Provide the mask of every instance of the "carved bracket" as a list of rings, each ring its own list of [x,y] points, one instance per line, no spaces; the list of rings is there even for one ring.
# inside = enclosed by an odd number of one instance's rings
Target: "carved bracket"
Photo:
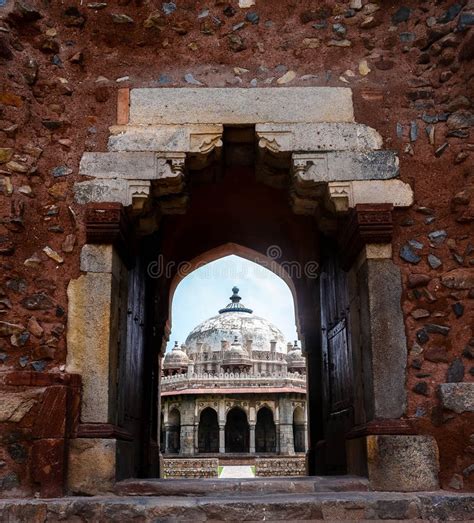
[[[343,254],[343,268],[349,269],[353,262],[363,247],[368,244],[384,244],[391,243],[393,231],[393,222],[392,218],[393,204],[357,204],[345,219],[340,222],[339,232],[341,251]]]
[[[130,264],[130,243],[131,239],[130,230],[130,225],[122,203],[90,203],[86,206],[85,213],[86,243],[91,244],[113,244],[128,267]]]

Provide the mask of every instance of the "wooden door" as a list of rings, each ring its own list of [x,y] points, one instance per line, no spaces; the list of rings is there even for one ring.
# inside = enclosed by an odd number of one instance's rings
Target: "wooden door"
[[[340,267],[334,251],[328,250],[322,263],[320,280],[321,320],[321,340],[323,367],[323,403],[324,413],[323,417],[325,445],[325,466],[328,473],[345,473],[346,469],[345,436],[353,424],[353,380],[351,358],[349,307],[347,273]]]

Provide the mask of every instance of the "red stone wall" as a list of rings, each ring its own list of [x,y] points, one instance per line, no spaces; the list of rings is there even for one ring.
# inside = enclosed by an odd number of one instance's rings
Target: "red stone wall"
[[[51,2],[44,0],[8,0],[0,9],[0,392],[38,393],[18,423],[8,418],[0,423],[0,495],[47,493],[51,477],[63,474],[63,443],[72,412],[66,406],[77,394],[78,378],[65,375],[67,305],[66,292],[68,281],[78,275],[80,246],[85,242],[81,209],[73,202],[72,185],[78,178],[78,163],[83,151],[105,151],[109,125],[114,124],[118,88],[141,86],[186,86],[192,78],[206,86],[347,86],[353,89],[357,121],[375,127],[384,137],[385,147],[399,151],[402,178],[414,187],[416,203],[412,209],[395,212],[394,260],[402,269],[405,288],[403,302],[410,353],[407,386],[409,393],[408,415],[423,433],[433,434],[439,442],[443,488],[468,489],[474,487],[474,472],[468,468],[474,457],[473,414],[458,415],[441,410],[435,386],[446,381],[473,381],[474,342],[472,337],[474,240],[472,234],[474,196],[472,149],[472,95],[474,39],[474,3],[465,1],[350,2],[318,2],[290,0],[258,1],[252,9],[240,9],[236,0],[202,2],[177,0],[177,10],[166,15],[161,1]],[[443,286],[443,276],[454,269],[466,276],[471,271],[471,288],[453,289]],[[399,251],[410,239],[422,243],[421,248],[411,247],[414,264],[400,259]],[[51,462],[45,465],[42,451],[45,447]],[[427,328],[425,324],[443,325],[450,329]],[[436,230],[444,233],[429,237]]]

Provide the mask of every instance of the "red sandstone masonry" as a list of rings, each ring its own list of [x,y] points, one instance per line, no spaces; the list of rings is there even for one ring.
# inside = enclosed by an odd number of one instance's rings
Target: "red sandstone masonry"
[[[401,178],[412,185],[417,203],[412,209],[394,212],[394,261],[401,266],[405,288],[402,301],[410,350],[415,346],[417,332],[424,321],[413,319],[412,312],[423,307],[430,314],[429,323],[445,323],[452,328],[447,338],[433,333],[420,354],[410,353],[407,372],[408,418],[418,432],[435,435],[440,449],[442,487],[469,490],[474,488],[474,474],[462,475],[474,457],[473,415],[442,412],[436,393],[437,385],[445,381],[449,366],[459,358],[464,366],[464,381],[473,382],[471,357],[462,355],[474,353],[468,321],[473,312],[472,291],[443,288],[440,276],[456,267],[472,271],[473,256],[469,251],[473,214],[472,129],[466,128],[468,138],[449,136],[449,123],[442,121],[432,124],[435,130],[434,144],[430,144],[421,116],[455,112],[472,112],[472,94],[468,91],[472,76],[474,28],[456,32],[459,16],[444,24],[427,25],[443,16],[452,2],[404,2],[411,10],[409,20],[395,25],[390,20],[401,3],[383,1],[367,28],[361,27],[364,11],[345,19],[348,2],[326,1],[328,29],[316,29],[311,26],[323,15],[311,0],[267,2],[257,0],[258,25],[245,23],[246,11],[236,8],[234,17],[225,17],[222,6],[212,3],[209,10],[223,22],[215,27],[197,16],[195,2],[183,0],[171,16],[160,15],[158,24],[149,17],[156,8],[146,3],[111,2],[101,11],[73,1],[84,20],[65,15],[66,5],[29,0],[39,16],[7,16],[0,7],[0,25],[8,30],[0,32],[0,145],[8,150],[0,161],[0,320],[25,325],[34,314],[46,333],[37,339],[32,333],[23,346],[12,346],[10,336],[0,337],[0,375],[1,390],[67,387],[68,435],[79,422],[80,377],[57,372],[66,359],[65,333],[50,334],[56,325],[67,326],[67,282],[79,274],[79,251],[85,240],[83,210],[73,202],[72,190],[83,151],[106,151],[109,125],[128,123],[129,87],[187,86],[183,74],[191,73],[206,86],[248,86],[255,77],[262,86],[267,78],[283,76],[279,64],[298,73],[291,85],[351,86],[357,121],[375,127],[384,138],[385,147],[399,151]],[[46,476],[42,465],[49,456],[57,468],[61,438],[46,437],[49,430],[58,435],[64,423],[58,418],[48,427],[41,418],[48,410],[40,406],[30,412],[20,424],[3,423],[0,428],[0,459],[6,462],[0,470],[0,482],[11,473],[20,480],[18,487],[0,490],[0,495],[33,494],[41,484],[44,495],[58,495],[50,483],[56,469]],[[399,248],[412,238],[423,242],[422,262],[412,266],[398,259]],[[42,292],[52,296],[55,305],[48,309],[29,310],[22,303],[23,298]],[[331,44],[333,23],[344,23],[351,46],[342,48]],[[444,228],[450,241],[431,248],[427,233]],[[13,442],[27,447],[27,457],[13,460],[8,449]],[[407,283],[413,274],[427,275],[427,284],[412,290]],[[65,263],[57,264],[42,252],[46,244],[61,254]],[[62,392],[44,393],[44,399],[63,408]],[[232,26],[243,21],[245,25],[236,35],[243,40],[237,47],[230,39]],[[36,372],[31,365],[38,353],[46,354],[44,371]],[[128,14],[134,23],[113,24],[111,12]],[[439,270],[427,265],[427,253],[435,253],[444,263]],[[76,236],[72,253],[61,250],[67,235]],[[432,348],[442,349],[445,362],[428,360]],[[358,64],[365,58],[372,72],[365,76],[358,74]],[[55,178],[52,171],[63,165],[73,170],[71,174]],[[451,306],[459,301],[464,307],[464,315],[457,319]],[[418,137],[412,141],[408,135],[411,121],[417,124]],[[23,264],[36,253],[40,260],[39,267]],[[427,383],[426,395],[413,390],[421,380]],[[250,72],[235,76],[233,67],[244,67]],[[413,42],[401,42],[400,34],[414,35]],[[319,41],[313,49],[304,41],[310,37]],[[34,426],[43,439],[34,440],[31,434]],[[449,146],[437,157],[434,152],[445,143]],[[157,82],[161,74],[170,78],[167,84]],[[131,80],[118,84],[114,81],[127,75]],[[403,136],[396,136],[397,122],[402,126]],[[98,88],[97,77],[105,77]],[[317,75],[303,81],[303,75]]]

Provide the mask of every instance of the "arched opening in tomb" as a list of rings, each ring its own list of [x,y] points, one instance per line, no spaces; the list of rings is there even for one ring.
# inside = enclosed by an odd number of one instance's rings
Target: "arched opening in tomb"
[[[276,429],[273,414],[269,407],[261,407],[257,414],[257,420],[255,430],[256,452],[259,453],[272,453],[276,452]]]
[[[167,445],[166,452],[172,454],[179,454],[180,449],[181,445],[181,416],[179,411],[175,408],[169,412],[168,419],[168,426],[166,430]]]
[[[294,449],[295,453],[305,452],[305,448],[306,426],[305,428],[306,421],[304,413],[304,409],[300,406],[299,406],[294,409],[293,416],[293,431]]]
[[[246,413],[240,408],[234,407],[227,412],[225,428],[225,448],[227,453],[249,453],[249,426]]]
[[[217,453],[219,450],[219,428],[217,412],[213,408],[207,407],[200,414],[198,433],[198,449],[199,453]]]

